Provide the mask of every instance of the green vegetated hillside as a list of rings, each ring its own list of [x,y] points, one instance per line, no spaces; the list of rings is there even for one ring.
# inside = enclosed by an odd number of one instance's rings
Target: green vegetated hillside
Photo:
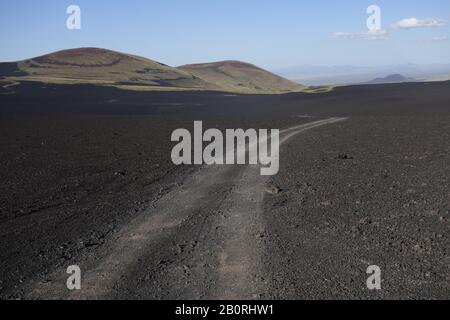
[[[185,65],[178,68],[183,70],[219,87],[225,90],[235,92],[284,92],[303,91],[305,87],[250,64],[238,61],[223,61],[221,62]]]
[[[305,91],[305,87],[250,64],[237,61],[229,61],[181,66],[176,68],[145,58],[109,50],[96,48],[79,48],[60,51],[27,60],[9,63],[0,63],[0,78],[4,81],[14,83],[25,81],[33,81],[49,83],[59,83],[76,84],[85,83],[114,86],[126,89],[139,90],[213,90],[240,93],[279,93]]]

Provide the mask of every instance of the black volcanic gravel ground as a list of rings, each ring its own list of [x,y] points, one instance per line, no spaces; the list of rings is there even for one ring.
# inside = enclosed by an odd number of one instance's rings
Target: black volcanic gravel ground
[[[267,254],[264,258],[272,279],[271,298],[291,299],[385,298],[394,299],[419,298],[448,298],[450,287],[449,257],[450,169],[450,116],[436,116],[354,117],[345,122],[300,135],[285,146],[282,153],[282,169],[273,182],[284,190],[281,194],[266,197],[265,209],[267,222]],[[378,265],[382,271],[382,290],[375,292],[367,290],[365,282],[368,265]]]
[[[285,128],[299,123],[337,116],[350,117],[347,121],[332,126],[315,129],[294,138],[282,149],[280,174],[273,179],[283,192],[265,197],[266,236],[263,241],[267,253],[263,258],[270,289],[264,298],[449,298],[448,222],[450,206],[450,83],[445,83],[384,85],[339,88],[335,92],[317,95],[294,94],[259,96],[232,96],[221,93],[130,92],[109,88],[24,84],[14,88],[15,94],[0,94],[0,298],[19,298],[25,295],[23,285],[32,280],[44,281],[53,270],[72,262],[92,259],[114,233],[176,185],[197,168],[172,166],[170,159],[170,133],[177,128],[191,128],[194,120],[203,120],[206,127],[231,128]],[[369,264],[379,265],[383,271],[383,291],[375,293],[364,288],[365,270]]]

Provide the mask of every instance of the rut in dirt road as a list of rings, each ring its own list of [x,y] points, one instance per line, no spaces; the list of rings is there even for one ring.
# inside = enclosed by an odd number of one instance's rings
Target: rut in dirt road
[[[38,298],[96,299],[100,298],[199,299],[257,299],[264,290],[264,280],[261,276],[262,272],[261,258],[264,247],[260,240],[264,235],[262,204],[268,177],[261,176],[258,165],[237,166],[214,165],[203,167],[190,177],[180,186],[175,188],[159,200],[154,206],[138,217],[119,232],[111,243],[104,246],[97,262],[91,265],[80,265],[82,272],[82,290],[69,292],[66,287],[66,275],[63,269],[51,282],[34,284],[31,297]],[[289,128],[280,132],[280,145],[297,134],[318,127],[346,120],[346,118],[331,118]]]

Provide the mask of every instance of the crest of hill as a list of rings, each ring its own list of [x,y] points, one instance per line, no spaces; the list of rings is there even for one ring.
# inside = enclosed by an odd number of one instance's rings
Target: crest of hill
[[[270,72],[248,63],[237,61],[222,61],[218,62],[184,65],[177,68],[185,71],[219,87],[229,91],[254,93],[263,92],[274,92],[278,93],[287,92],[304,91],[305,87],[294,82],[281,77]]]
[[[50,83],[90,83],[104,85],[159,87],[172,88],[201,89],[214,89],[214,87],[202,80],[186,72],[149,59],[104,49],[94,48],[80,48],[60,51],[27,60],[11,63],[0,64],[0,76],[13,77],[18,80],[40,81]]]

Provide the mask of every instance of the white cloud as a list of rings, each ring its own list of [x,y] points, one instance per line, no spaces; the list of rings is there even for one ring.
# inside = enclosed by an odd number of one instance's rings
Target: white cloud
[[[338,38],[354,39],[363,40],[384,40],[388,38],[388,32],[385,30],[374,30],[376,31],[360,32],[337,32],[333,33],[333,37]]]
[[[397,22],[392,25],[394,28],[407,29],[413,28],[428,27],[440,27],[445,26],[449,23],[445,20],[441,19],[425,19],[421,20],[416,18],[406,18],[408,19],[403,19]]]

